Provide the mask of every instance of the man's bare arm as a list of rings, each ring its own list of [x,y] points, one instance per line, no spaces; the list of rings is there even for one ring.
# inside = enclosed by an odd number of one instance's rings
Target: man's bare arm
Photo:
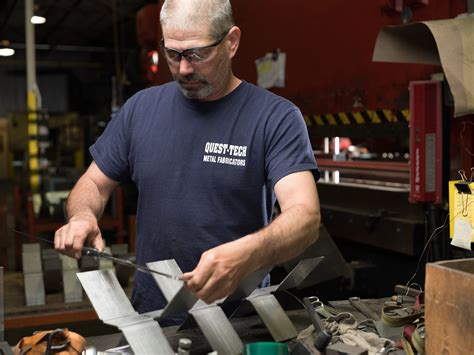
[[[320,215],[319,200],[313,176],[309,170],[288,175],[280,180],[275,186],[275,192],[281,208],[281,214],[270,224],[261,230],[204,252],[197,267],[192,272],[183,274],[189,289],[206,302],[212,302],[229,294],[236,289],[241,279],[248,274],[259,269],[287,261],[295,257],[316,241],[319,235]]]
[[[97,165],[93,162],[88,169],[75,185],[68,198],[66,208],[68,223],[56,231],[55,238],[55,248],[62,253],[78,258],[81,256],[82,247],[86,244],[102,250],[104,245],[98,224],[108,200],[114,189],[117,187],[118,183],[108,177],[99,169]]]
[[[275,186],[275,192],[281,209],[281,213],[270,225],[258,232],[247,236],[248,242],[253,244],[254,255],[253,256],[258,262],[252,267],[256,270],[266,266],[278,264],[292,259],[302,253],[305,249],[316,241],[319,237],[320,217],[320,211],[319,200],[313,175],[308,171],[292,174],[281,179]]]

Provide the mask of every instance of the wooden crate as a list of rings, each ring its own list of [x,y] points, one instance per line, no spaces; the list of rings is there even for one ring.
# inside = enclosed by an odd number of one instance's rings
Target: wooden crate
[[[426,294],[425,302],[426,330],[426,354],[474,354],[474,259],[469,259],[453,260],[427,264],[426,271],[426,282],[425,286]]]

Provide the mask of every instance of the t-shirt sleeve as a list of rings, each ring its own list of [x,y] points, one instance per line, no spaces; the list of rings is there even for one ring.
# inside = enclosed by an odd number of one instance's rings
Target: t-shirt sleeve
[[[130,144],[129,139],[130,130],[129,123],[129,108],[126,103],[121,110],[115,115],[107,125],[103,133],[89,149],[93,159],[103,173],[113,180],[120,182],[128,181],[130,177],[129,168],[129,148]]]
[[[267,179],[273,188],[280,179],[292,173],[307,170],[312,171],[316,181],[320,178],[320,172],[317,166],[305,123],[299,108],[294,107],[289,110],[287,114],[276,119],[272,118],[267,128],[266,157],[266,163]]]

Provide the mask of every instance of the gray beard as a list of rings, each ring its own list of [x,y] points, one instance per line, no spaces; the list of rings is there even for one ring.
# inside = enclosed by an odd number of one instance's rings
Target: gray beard
[[[214,92],[214,88],[209,84],[207,83],[203,84],[203,86],[195,90],[189,90],[185,88],[178,81],[178,85],[180,89],[184,96],[190,99],[193,99],[198,100],[203,99],[209,96]]]

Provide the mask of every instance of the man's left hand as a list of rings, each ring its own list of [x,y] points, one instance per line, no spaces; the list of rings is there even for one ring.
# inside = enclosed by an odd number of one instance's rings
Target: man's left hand
[[[183,278],[187,288],[199,298],[209,304],[230,294],[237,288],[242,278],[252,271],[251,256],[247,247],[244,247],[246,238],[242,238],[213,248],[203,253],[197,266],[193,271],[183,274]]]

